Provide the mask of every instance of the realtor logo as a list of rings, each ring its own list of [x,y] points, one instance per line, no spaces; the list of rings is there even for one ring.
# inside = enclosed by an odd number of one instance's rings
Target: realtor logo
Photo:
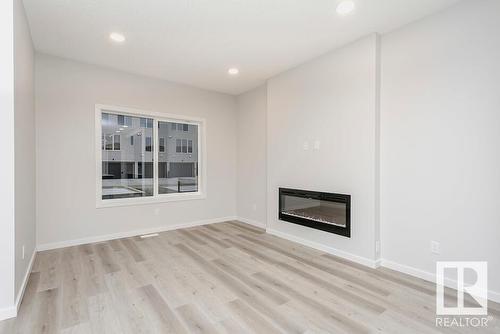
[[[487,315],[487,306],[488,300],[487,291],[487,262],[444,262],[438,261],[436,264],[436,315]],[[457,289],[456,304],[453,300],[450,304],[454,306],[445,306],[445,299],[444,284],[445,282],[445,270],[451,270],[456,271],[457,281],[456,291]],[[476,302],[474,306],[465,306],[464,299],[465,293],[468,293]],[[476,278],[474,284],[465,284],[465,275],[469,275]]]

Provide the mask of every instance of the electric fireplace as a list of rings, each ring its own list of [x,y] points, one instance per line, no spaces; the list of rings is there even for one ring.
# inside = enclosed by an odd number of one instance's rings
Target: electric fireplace
[[[297,224],[320,230],[337,234],[348,237],[350,237],[350,195],[284,188],[279,188],[279,220],[287,222]]]

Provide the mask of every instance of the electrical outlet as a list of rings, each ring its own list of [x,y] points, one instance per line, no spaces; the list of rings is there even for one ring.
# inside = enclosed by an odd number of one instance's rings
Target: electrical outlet
[[[305,150],[305,151],[309,150],[309,142],[307,141],[306,140],[303,144],[303,150]]]
[[[430,245],[431,251],[431,253],[436,254],[440,254],[440,243],[436,241],[431,241],[431,247]]]
[[[377,240],[375,244],[375,249],[377,254],[381,253],[380,252],[380,241]]]
[[[252,205],[252,210],[255,211],[257,210],[257,205],[255,204]]]
[[[25,259],[25,245],[23,245],[22,248],[22,259]]]

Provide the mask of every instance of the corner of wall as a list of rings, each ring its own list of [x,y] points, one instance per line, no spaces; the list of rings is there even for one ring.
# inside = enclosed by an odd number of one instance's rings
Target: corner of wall
[[[2,52],[0,52],[0,111],[0,147],[4,164],[0,164],[0,172],[4,179],[0,192],[1,205],[0,210],[0,290],[0,321],[12,315],[12,305],[14,304],[15,266],[15,205],[14,201],[15,187],[14,179],[15,175],[15,162],[14,103],[14,6],[13,1],[1,1],[0,6],[0,42],[2,46]]]
[[[249,91],[242,94],[237,97],[237,152],[237,214],[241,221],[264,228],[267,224],[267,166],[266,162],[267,142],[266,124],[267,106],[267,82]]]
[[[29,25],[22,0],[15,0],[13,9],[14,13],[14,107],[14,144],[15,154],[14,161],[15,175],[14,179],[15,187],[14,201],[15,211],[15,280],[14,289],[17,297],[19,291],[23,289],[23,281],[29,273],[30,269],[29,255],[35,250],[36,206],[35,183],[36,185],[35,128],[34,89],[34,49]]]
[[[380,266],[381,256],[381,237],[380,204],[381,200],[380,181],[381,174],[380,173],[380,158],[381,124],[380,112],[381,104],[381,34],[375,33],[375,79],[375,99],[374,103],[375,123],[375,131],[374,135],[375,149],[375,166],[374,170],[375,176],[375,213],[374,211],[375,219],[375,233],[374,237],[375,242],[374,246],[375,250],[375,255],[376,267]]]

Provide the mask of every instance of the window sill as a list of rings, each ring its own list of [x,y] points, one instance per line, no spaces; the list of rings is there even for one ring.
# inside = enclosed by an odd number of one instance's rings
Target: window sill
[[[201,192],[191,193],[169,194],[158,195],[155,197],[131,198],[118,199],[98,200],[96,204],[96,208],[120,207],[121,206],[132,206],[154,204],[170,202],[182,201],[189,200],[200,200],[206,198],[206,194]]]

